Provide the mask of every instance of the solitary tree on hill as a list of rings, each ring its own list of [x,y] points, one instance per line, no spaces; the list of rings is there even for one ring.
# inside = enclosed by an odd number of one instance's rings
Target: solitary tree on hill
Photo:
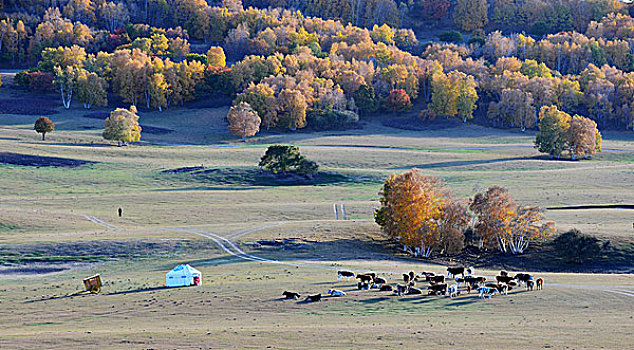
[[[34,126],[34,130],[37,132],[42,134],[42,139],[44,142],[45,138],[45,134],[48,132],[52,132],[54,130],[55,124],[47,117],[42,116],[37,119]]]

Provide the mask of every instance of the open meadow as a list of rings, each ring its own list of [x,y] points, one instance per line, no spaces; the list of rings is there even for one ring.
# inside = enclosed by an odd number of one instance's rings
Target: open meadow
[[[0,348],[372,348],[427,347],[487,348],[630,349],[634,336],[634,210],[623,209],[544,210],[545,219],[556,221],[559,233],[575,227],[621,250],[623,256],[610,269],[563,265],[550,253],[540,256],[529,248],[526,262],[520,258],[499,262],[489,260],[475,261],[477,273],[492,279],[502,267],[518,273],[520,267],[546,280],[544,291],[526,291],[522,286],[486,301],[464,291],[456,298],[421,295],[398,297],[386,292],[357,290],[355,280],[337,280],[337,270],[375,271],[396,284],[408,270],[445,273],[446,265],[411,259],[399,253],[396,246],[383,235],[373,219],[384,178],[415,167],[444,179],[458,197],[466,198],[493,185],[504,185],[518,202],[543,208],[597,204],[634,205],[634,136],[630,133],[604,132],[603,151],[589,161],[550,161],[533,148],[534,133],[492,129],[470,124],[419,132],[385,127],[379,117],[363,120],[361,129],[328,132],[262,133],[244,143],[229,135],[223,118],[228,109],[179,109],[139,114],[144,131],[141,143],[119,148],[101,139],[103,120],[98,118],[99,110],[88,113],[77,108],[51,115],[57,126],[44,142],[33,130],[34,116],[0,113]],[[316,183],[271,183],[258,172],[257,164],[268,145],[279,143],[298,145],[303,155],[321,165]],[[166,271],[186,262],[203,272],[202,287],[164,289]],[[348,296],[307,303],[281,299],[281,292],[292,289],[305,295],[325,292],[332,287],[348,292]],[[98,295],[70,295],[82,289],[81,278],[100,272],[105,284]],[[347,220],[335,220],[332,203],[345,204]]]

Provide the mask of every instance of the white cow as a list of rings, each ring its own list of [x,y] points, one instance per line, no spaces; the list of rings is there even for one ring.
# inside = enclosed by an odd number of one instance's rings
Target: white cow
[[[333,297],[341,297],[346,295],[346,293],[342,291],[333,289],[329,289],[328,292],[329,295]]]
[[[496,294],[498,292],[497,289],[488,287],[479,287],[478,289],[480,292],[480,298],[483,299],[486,297],[487,297],[490,299],[492,295]]]
[[[458,290],[458,286],[454,284],[450,286],[449,286],[447,290],[447,293],[450,298],[454,298],[453,297],[458,295],[459,294]]]

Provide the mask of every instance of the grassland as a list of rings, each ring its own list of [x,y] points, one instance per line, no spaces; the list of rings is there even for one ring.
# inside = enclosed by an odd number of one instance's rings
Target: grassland
[[[506,348],[627,348],[634,337],[633,274],[607,274],[537,273],[547,279],[545,292],[513,291],[510,296],[481,301],[471,295],[454,299],[420,296],[400,298],[373,291],[357,291],[352,281],[336,281],[336,269],[343,267],[359,271],[378,270],[394,282],[408,269],[442,272],[445,268],[394,256],[395,248],[382,236],[372,219],[383,177],[415,167],[443,178],[458,196],[466,197],[493,184],[506,186],[517,201],[542,207],[591,204],[634,204],[634,135],[609,131],[604,136],[604,152],[593,159],[578,162],[546,160],[532,148],[533,135],[467,125],[443,130],[409,131],[384,127],[379,119],[365,120],[363,129],[338,132],[263,133],[243,144],[227,134],[222,118],[226,110],[181,109],[141,114],[141,124],[174,131],[164,134],[144,134],[142,144],[117,148],[100,139],[101,122],[78,108],[52,115],[57,127],[44,143],[32,129],[34,116],[0,115],[0,152],[68,158],[94,162],[74,168],[0,164],[0,261],[6,264],[0,271],[0,348],[69,348],[102,346],[108,348],[410,348],[424,346]],[[268,144],[287,143],[298,145],[303,154],[319,163],[325,180],[312,184],[266,184],[253,169]],[[574,227],[629,250],[634,245],[631,210],[545,211],[545,218],[556,221],[561,231]],[[162,289],[164,273],[177,263],[189,262],[204,273],[204,284],[201,288]],[[282,290],[296,290],[304,294],[322,292],[333,286],[349,292],[349,297],[308,304],[279,300]],[[245,252],[274,262],[230,256],[211,240],[190,232],[209,232],[236,242]],[[67,296],[81,289],[81,277],[100,272],[106,284],[101,295]],[[256,242],[291,238],[310,247],[299,249],[271,248]],[[203,165],[204,174],[171,174],[164,170]],[[334,221],[332,205],[344,202],[349,220]],[[492,277],[496,272],[483,266],[478,272]]]

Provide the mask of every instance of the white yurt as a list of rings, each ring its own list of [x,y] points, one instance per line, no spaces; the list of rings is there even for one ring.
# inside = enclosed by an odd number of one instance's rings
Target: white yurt
[[[183,264],[177,266],[166,274],[166,287],[172,287],[195,286],[202,285],[202,276],[201,272],[187,264]]]

